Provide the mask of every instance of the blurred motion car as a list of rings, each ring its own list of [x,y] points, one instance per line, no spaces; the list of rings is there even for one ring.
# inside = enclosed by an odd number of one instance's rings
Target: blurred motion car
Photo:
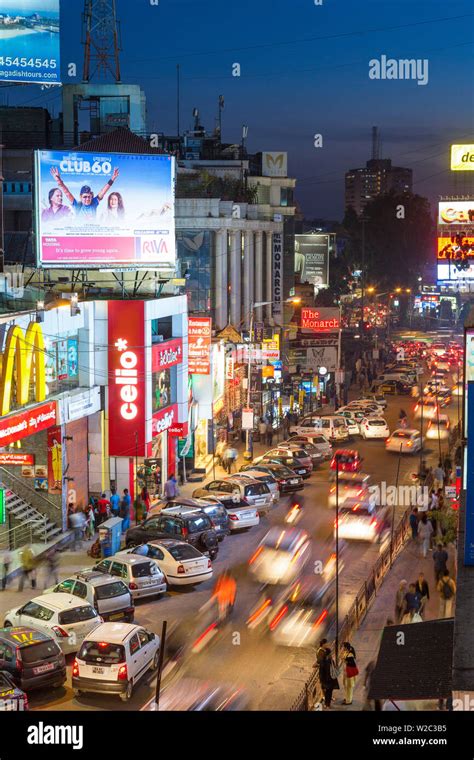
[[[389,518],[390,513],[388,508],[384,506],[377,506],[370,500],[347,499],[339,510],[338,529],[339,538],[345,540],[356,540],[372,542],[382,541],[390,527]],[[335,524],[335,536],[336,534],[336,522]]]
[[[213,573],[211,560],[190,544],[172,538],[156,540],[117,553],[115,557],[125,554],[131,554],[146,557],[157,565],[164,576],[165,582],[171,586],[194,585],[210,579]]]
[[[254,579],[265,584],[284,584],[292,582],[299,574],[309,559],[311,543],[310,536],[306,531],[293,527],[287,527],[283,528],[276,526],[270,529],[261,542],[249,561],[249,570]]]
[[[452,395],[455,396],[462,396],[463,394],[463,385],[464,385],[462,380],[459,380],[453,385],[452,390]]]
[[[26,693],[17,687],[10,675],[5,671],[0,671],[0,712],[23,711],[27,711],[29,708],[28,698]]]
[[[419,419],[423,416],[424,420],[430,420],[434,419],[437,415],[439,410],[439,406],[435,397],[425,397],[416,404],[414,408],[414,413],[415,419]]]
[[[330,465],[331,477],[334,478],[336,469],[340,472],[356,472],[360,470],[363,459],[357,450],[345,449],[339,449],[334,452]]]
[[[268,619],[268,626],[272,639],[277,645],[293,647],[314,647],[319,640],[324,636],[334,621],[336,603],[335,586],[335,573],[333,578],[327,581],[323,578],[319,581],[315,578],[295,582],[280,601],[275,605]]]
[[[355,473],[347,472],[339,472],[339,504],[342,504],[346,498],[368,498],[369,494],[369,487],[371,476],[360,471]],[[336,484],[334,483],[330,486],[328,500],[328,507],[336,507]]]
[[[401,428],[395,430],[386,440],[386,450],[404,454],[415,454],[422,448],[423,442],[420,432],[415,429],[405,429]]]
[[[248,697],[245,691],[240,687],[227,684],[222,684],[190,677],[185,677],[164,689],[160,697],[159,711],[205,711],[216,712],[245,710],[248,706]],[[155,697],[140,709],[144,711],[156,711],[157,707]]]
[[[63,593],[51,594],[46,593],[5,612],[4,627],[15,628],[25,626],[31,626],[55,638],[63,653],[68,654],[77,651],[85,637],[99,625],[103,622],[94,607],[85,600],[79,600],[75,595]]]
[[[450,422],[448,415],[444,414],[440,414],[439,417],[429,422],[425,435],[428,440],[449,440]]]

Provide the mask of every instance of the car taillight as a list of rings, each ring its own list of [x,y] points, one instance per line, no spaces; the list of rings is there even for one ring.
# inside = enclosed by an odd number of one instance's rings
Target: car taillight
[[[127,666],[128,665],[124,664],[120,666],[118,673],[118,680],[128,680],[128,675]]]
[[[239,517],[235,514],[229,514],[229,519],[233,521],[238,521],[239,519]]]
[[[284,617],[288,610],[288,606],[286,604],[275,617],[271,622],[269,627],[271,631],[274,631],[281,621],[283,617]]]
[[[22,671],[24,666],[22,661],[20,652],[18,649],[16,652],[16,670],[18,671]]]
[[[374,517],[371,521],[370,525],[374,527],[378,526],[377,525],[377,519],[375,518]]]
[[[264,548],[260,546],[252,556],[249,561],[249,565],[253,564],[253,562],[255,562],[258,556],[262,553],[263,549]]]
[[[188,535],[188,531],[187,527],[183,526],[182,531],[182,535],[185,539]]]
[[[69,637],[69,633],[59,626],[52,626],[52,629],[55,633],[57,637],[63,638],[67,638]]]
[[[211,568],[212,566],[211,560],[209,558],[208,560],[208,568]]]
[[[138,585],[134,582],[130,582],[132,583],[129,583],[129,589],[132,590],[136,590],[138,589]]]
[[[72,668],[72,676],[75,677],[79,677],[79,665],[76,658],[74,661]]]
[[[180,574],[185,574],[185,570],[184,566],[180,564],[177,568],[177,573]]]

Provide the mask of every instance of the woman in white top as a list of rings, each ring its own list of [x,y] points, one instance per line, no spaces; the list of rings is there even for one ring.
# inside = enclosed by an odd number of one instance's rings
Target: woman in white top
[[[117,192],[112,192],[107,199],[107,208],[102,217],[102,222],[112,224],[123,223],[125,212],[122,195]]]

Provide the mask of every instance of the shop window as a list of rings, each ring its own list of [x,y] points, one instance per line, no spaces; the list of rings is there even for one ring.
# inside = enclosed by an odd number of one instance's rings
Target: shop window
[[[170,370],[166,369],[153,374],[152,379],[152,393],[153,413],[168,406],[172,403],[171,394],[171,387]]]

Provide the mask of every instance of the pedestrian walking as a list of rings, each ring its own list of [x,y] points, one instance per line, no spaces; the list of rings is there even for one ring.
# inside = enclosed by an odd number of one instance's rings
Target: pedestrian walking
[[[395,598],[395,622],[400,623],[405,613],[405,596],[407,592],[407,581],[404,579],[400,581],[399,587],[396,593]]]
[[[20,559],[21,563],[21,573],[19,581],[18,591],[23,591],[25,579],[30,581],[32,589],[36,588],[36,569],[38,565],[38,561],[33,552],[30,546],[26,545],[22,551]]]
[[[448,569],[445,569],[437,585],[437,588],[439,595],[440,602],[439,607],[439,617],[442,618],[452,617],[452,609],[455,598],[456,592],[457,591],[455,581],[450,576]]]
[[[84,536],[84,532],[86,525],[86,519],[84,514],[79,507],[71,516],[70,521],[72,530],[74,534],[73,551],[77,551],[78,549],[82,549],[82,544]]]
[[[324,637],[320,642],[316,654],[316,661],[313,667],[319,667],[320,663],[321,663],[325,656],[325,651],[328,640]]]
[[[143,486],[140,496],[142,508],[141,520],[145,520],[147,518],[151,505],[151,499],[147,487]]]
[[[420,614],[424,613],[424,610],[429,599],[430,598],[429,587],[428,583],[425,578],[424,573],[420,572],[417,580],[415,584],[415,592],[419,595],[421,604],[420,607]]]
[[[269,420],[266,427],[266,439],[267,445],[271,447],[273,443],[273,436],[274,434],[272,422]]]
[[[95,518],[94,511],[91,505],[89,504],[86,511],[86,524],[85,529],[86,527],[85,534],[87,539],[92,539],[94,536],[96,531],[95,522]]]
[[[334,690],[338,690],[340,688],[337,676],[337,669],[331,655],[331,650],[329,647],[325,647],[321,661],[319,664],[319,678],[324,698],[323,706],[327,709],[331,708],[332,695]]]
[[[106,521],[110,515],[111,507],[111,503],[107,498],[105,492],[101,494],[101,497],[98,501],[98,519],[97,524],[99,525]]]
[[[359,673],[356,662],[356,652],[352,645],[348,642],[344,642],[343,645],[342,657],[344,664],[344,677],[343,679],[345,691],[345,698],[341,704],[348,705],[352,704],[354,690],[356,679]]]
[[[444,459],[443,465],[444,473],[445,473],[444,484],[445,486],[449,484],[451,480],[451,476],[453,469],[452,461],[448,452]]]
[[[421,552],[423,557],[426,558],[427,554],[430,549],[431,542],[431,538],[433,534],[433,528],[432,524],[428,519],[426,514],[423,515],[418,526],[418,534],[420,538],[421,542]]]
[[[261,417],[258,424],[258,429],[260,440],[263,444],[265,442],[267,429],[267,424],[265,420]]]
[[[433,470],[434,482],[433,487],[436,492],[441,488],[442,490],[444,483],[445,473],[442,465],[442,461],[440,460],[437,467]]]
[[[417,542],[418,538],[418,508],[414,507],[409,517],[409,522],[412,533],[412,539]]]
[[[54,585],[59,583],[58,573],[59,565],[59,553],[54,547],[47,553],[46,558],[45,590],[48,586],[50,580],[52,577]]]
[[[375,669],[376,664],[376,660],[372,660],[367,666],[364,673],[364,681],[365,697],[364,704],[362,708],[363,711],[381,711],[382,707],[382,703],[381,700],[369,698],[371,682],[372,676]]]
[[[447,571],[448,554],[441,543],[438,543],[437,548],[433,553],[434,571],[436,582],[438,582],[443,576],[445,571]]]
[[[438,492],[434,490],[433,489],[431,496],[431,501],[429,507],[429,511],[434,511],[438,510],[439,505],[439,501]]]
[[[179,494],[179,489],[176,478],[174,473],[171,473],[168,479],[165,483],[164,490],[164,497],[167,499],[175,499]]]
[[[405,613],[402,619],[402,624],[412,622],[412,618],[415,613],[419,613],[421,605],[421,599],[420,595],[416,592],[416,585],[413,583],[408,586],[408,591],[405,596]]]
[[[120,517],[122,517],[122,532],[126,532],[130,526],[131,499],[128,489],[124,489],[122,498],[120,506]]]
[[[120,495],[116,492],[116,488],[112,486],[111,491],[110,502],[110,506],[111,512],[114,517],[118,517],[120,510]]]
[[[215,455],[217,462],[219,466],[223,467],[223,457],[226,446],[227,445],[225,440],[224,439],[220,439],[217,443],[215,450]]]
[[[10,566],[12,562],[13,555],[9,549],[4,549],[2,556],[2,567],[3,565],[2,573],[1,590],[5,590],[7,586],[8,582],[8,575]]]
[[[234,447],[230,446],[225,449],[224,455],[224,467],[228,473],[230,475],[238,457],[238,451]]]

